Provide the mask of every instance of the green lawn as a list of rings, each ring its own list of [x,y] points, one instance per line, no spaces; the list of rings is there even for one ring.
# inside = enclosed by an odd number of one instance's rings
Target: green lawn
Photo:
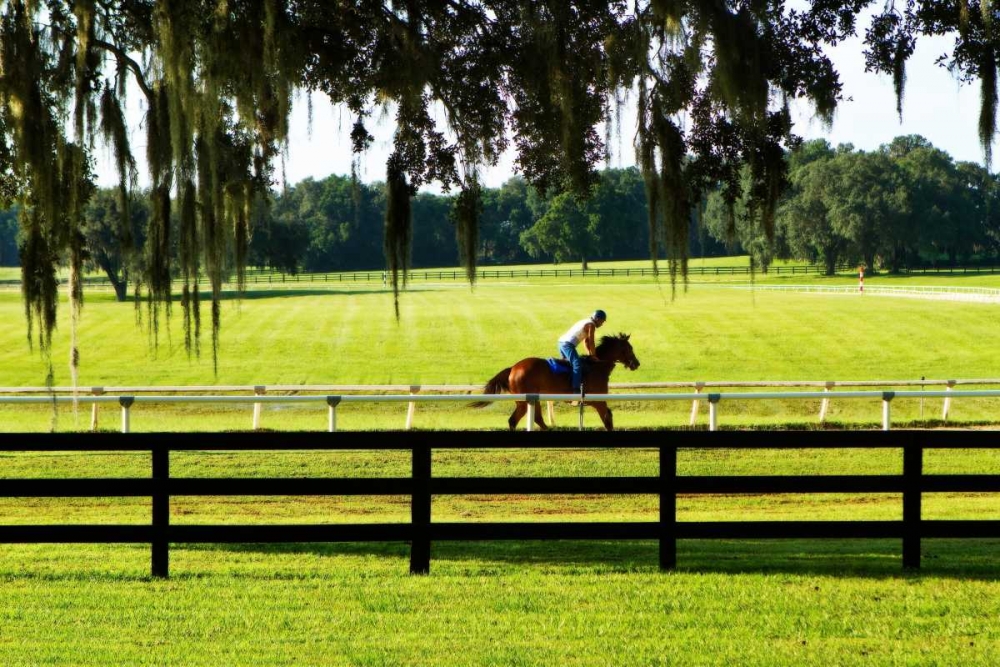
[[[723,289],[712,285],[694,285],[673,299],[668,288],[650,283],[555,283],[542,285],[482,284],[474,288],[458,283],[416,287],[402,295],[400,321],[394,319],[391,294],[378,287],[252,292],[245,299],[224,302],[218,374],[214,374],[209,350],[190,360],[184,351],[179,307],[161,331],[159,348],[152,348],[148,332],[136,328],[134,305],[116,303],[106,294],[90,294],[83,310],[79,385],[434,384],[481,384],[518,358],[556,355],[554,342],[572,320],[601,306],[611,317],[601,333],[629,332],[641,365],[638,371],[616,370],[612,381],[903,380],[911,379],[1000,378],[1000,358],[994,350],[998,305],[897,298]],[[36,386],[45,383],[46,361],[28,349],[22,308],[18,294],[0,292],[0,386]],[[135,430],[239,429],[248,427],[250,407],[165,409],[140,405],[133,410]],[[816,401],[789,401],[720,403],[721,425],[816,423],[819,407]],[[417,425],[426,428],[499,428],[510,406],[498,405],[479,412],[460,407],[420,406]],[[680,426],[687,423],[690,403],[654,404],[623,403],[616,407],[618,427]],[[405,405],[372,407],[343,406],[338,412],[339,428],[400,428],[405,417]],[[265,406],[263,425],[278,429],[324,429],[324,407]],[[50,429],[51,408],[0,409],[0,431]],[[834,401],[828,419],[838,423],[877,424],[881,415],[878,401]],[[950,418],[968,422],[997,421],[997,399],[955,400]],[[894,422],[940,418],[940,399],[894,401]],[[67,313],[65,307],[52,355],[57,385],[69,385]],[[57,429],[87,428],[90,415],[63,408],[58,416]],[[575,424],[575,412],[561,407],[557,424]]]
[[[133,665],[732,665],[996,665],[1000,660],[998,541],[925,541],[922,573],[902,574],[899,541],[681,541],[676,572],[659,573],[654,543],[442,543],[433,545],[430,576],[409,577],[407,545],[174,545],[170,581],[150,580],[148,546],[4,545],[0,551],[0,665]],[[95,293],[82,311],[80,384],[480,383],[522,356],[555,354],[553,342],[572,320],[599,306],[609,311],[608,332],[630,331],[642,367],[614,374],[617,381],[1000,378],[1000,360],[995,352],[997,305],[734,290],[696,284],[673,300],[665,284],[552,280],[541,284],[419,285],[402,296],[400,321],[393,318],[391,295],[376,286],[265,292],[225,303],[218,375],[208,355],[187,359],[176,309],[155,351],[134,324],[134,308]],[[175,498],[170,509],[174,523],[297,523],[408,521],[409,499],[354,497]],[[657,499],[645,496],[475,496],[435,497],[435,521],[651,521],[657,516]],[[409,462],[402,452],[191,453],[172,455],[172,476],[394,476],[407,474]],[[689,496],[678,500],[679,520],[899,519],[902,502],[897,494],[784,494],[771,496]],[[434,454],[435,475],[653,475],[657,465],[654,452],[611,450],[454,451]],[[679,459],[679,474],[897,474],[901,452],[829,449],[794,452],[685,451]],[[12,499],[0,499],[0,523],[148,523],[150,503],[141,499]],[[138,454],[0,453],[0,485],[4,477],[124,477],[149,475],[149,456]],[[46,362],[28,350],[18,293],[1,292],[0,299],[0,386],[41,385]],[[247,429],[251,407],[162,409],[134,407],[133,430]],[[819,404],[789,401],[733,402],[719,406],[722,425],[812,425]],[[932,494],[923,503],[927,519],[1000,519],[996,494]],[[502,428],[508,406],[479,410],[421,405],[416,421],[421,428]],[[0,431],[87,429],[89,411],[0,409]],[[685,425],[690,403],[652,407],[632,402],[615,408],[619,428]],[[953,450],[927,453],[927,473],[1000,473],[998,454]],[[341,429],[401,428],[406,407],[341,407],[337,423]],[[263,421],[268,428],[322,430],[326,419],[324,407],[266,406]],[[833,402],[831,420],[844,425],[875,426],[880,404]],[[998,401],[955,401],[953,420],[997,422]],[[68,330],[61,325],[53,354],[58,384],[65,384]],[[893,402],[896,421],[919,420],[919,401]],[[562,406],[557,425],[574,427],[576,411]],[[117,413],[105,407],[101,426],[116,429]],[[926,401],[925,420],[939,415],[940,400]]]
[[[174,545],[170,581],[150,581],[148,546],[6,545],[0,556],[0,664],[311,665],[608,665],[995,664],[1000,657],[1000,633],[994,620],[1000,608],[996,541],[926,541],[922,573],[901,573],[898,541],[680,541],[677,572],[658,573],[655,543],[559,542],[435,543],[429,577],[407,576],[407,545]],[[251,523],[404,521],[408,511],[406,498],[176,498],[170,510],[176,523]],[[447,496],[434,499],[435,521],[653,520],[656,498],[641,496],[534,497]],[[405,475],[406,455],[355,452],[221,453],[174,454],[171,473],[178,476],[339,475]],[[806,496],[682,497],[678,505],[679,520],[830,519],[899,519],[900,499],[893,495]],[[461,451],[435,454],[434,467],[442,475],[655,474],[653,452],[608,450],[594,452],[534,450],[525,452]],[[861,462],[853,450],[821,452],[682,451],[680,474],[899,473],[899,451],[882,449]],[[7,500],[0,504],[5,523],[149,522],[148,502],[126,499]],[[113,453],[85,455],[52,452],[0,456],[2,476],[134,476],[148,474],[149,456]],[[937,499],[924,510],[927,518],[997,518],[996,502],[966,494]],[[1000,460],[961,451],[928,454],[927,472],[1000,472]]]

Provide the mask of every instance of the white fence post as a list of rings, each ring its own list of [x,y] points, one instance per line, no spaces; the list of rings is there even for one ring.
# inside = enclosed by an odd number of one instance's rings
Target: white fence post
[[[718,424],[718,412],[717,407],[721,397],[719,394],[709,394],[709,430],[713,432],[717,430]]]
[[[411,430],[415,413],[416,403],[415,401],[409,401],[408,406],[405,430]],[[411,385],[410,390],[410,395],[416,395],[420,390],[420,385]]]
[[[134,396],[120,396],[119,401],[122,410],[121,431],[123,433],[130,433],[130,408],[134,401]]]
[[[555,425],[554,412],[554,401],[547,401],[547,413],[550,427]]]
[[[890,431],[891,418],[890,403],[896,393],[892,391],[887,391],[882,393],[882,431]]]
[[[696,422],[698,414],[700,401],[696,399],[692,401],[692,406],[690,415],[689,426],[694,426]],[[701,394],[705,384],[703,381],[695,382],[695,394]]]
[[[947,421],[950,409],[951,401],[951,397],[949,396],[944,398],[943,406],[942,419],[943,421]],[[946,390],[947,392],[951,392],[956,384],[956,380],[948,380]]]
[[[255,431],[259,430],[262,407],[262,403],[258,402],[255,402],[253,408],[253,414],[252,429]],[[266,394],[266,387],[263,385],[258,385],[254,387],[254,396],[261,396]]]
[[[98,403],[94,402],[92,405],[91,418],[91,424],[90,429],[92,432],[96,432],[98,427]],[[104,391],[103,387],[92,387],[91,394],[95,396],[103,395]]]
[[[825,423],[826,418],[829,406],[829,398],[824,397],[821,402],[821,407],[819,417],[819,423],[821,424]],[[828,394],[835,384],[835,382],[827,381],[823,392]]]
[[[527,421],[526,430],[530,432],[534,430],[534,423],[536,412],[536,405],[538,402],[538,395],[526,395],[527,403]]]
[[[337,395],[329,395],[325,398],[328,405],[328,432],[332,433],[336,431],[336,408],[341,400],[341,396]]]

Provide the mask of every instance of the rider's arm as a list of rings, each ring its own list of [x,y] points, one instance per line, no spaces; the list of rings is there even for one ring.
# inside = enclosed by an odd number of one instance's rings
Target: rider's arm
[[[585,336],[585,344],[589,353],[593,358],[594,360],[598,360],[594,341],[596,328],[594,324],[589,323],[585,325],[586,338]]]

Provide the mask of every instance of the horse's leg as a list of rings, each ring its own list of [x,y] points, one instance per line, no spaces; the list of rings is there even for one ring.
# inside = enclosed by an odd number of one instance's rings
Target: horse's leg
[[[527,403],[524,401],[517,401],[515,408],[508,420],[510,430],[512,431],[516,429],[518,423],[527,411]]]
[[[548,426],[546,425],[542,416],[541,405],[540,401],[536,401],[535,403],[534,420],[535,424],[542,430],[548,430]]]
[[[598,413],[607,431],[613,431],[613,421],[612,410],[608,407],[606,402],[600,401],[598,402],[587,402],[587,404],[593,407]]]

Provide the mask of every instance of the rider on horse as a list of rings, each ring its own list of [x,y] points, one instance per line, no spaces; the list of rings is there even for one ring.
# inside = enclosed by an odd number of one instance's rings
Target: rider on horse
[[[584,340],[588,352],[594,360],[597,360],[595,344],[595,330],[604,324],[607,318],[606,313],[602,310],[598,309],[590,316],[575,323],[558,341],[558,348],[562,357],[570,362],[572,369],[572,388],[574,392],[582,391],[582,371],[581,360],[575,347]]]

